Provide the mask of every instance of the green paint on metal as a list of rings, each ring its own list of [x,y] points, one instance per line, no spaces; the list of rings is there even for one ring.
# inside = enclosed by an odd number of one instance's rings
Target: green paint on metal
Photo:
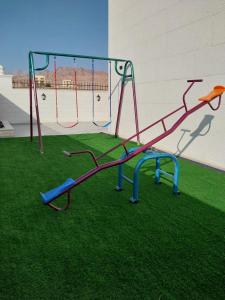
[[[34,75],[35,71],[39,71],[47,69],[49,65],[50,56],[58,57],[68,57],[85,59],[89,59],[105,61],[111,61],[115,63],[115,70],[118,75],[121,76],[124,82],[126,78],[130,78],[134,79],[134,70],[132,62],[129,60],[118,58],[105,57],[97,56],[82,55],[74,54],[60,53],[52,52],[34,51],[30,51],[29,54],[29,70],[30,74]],[[46,59],[46,64],[42,67],[35,68],[34,63],[34,55],[45,55]],[[118,68],[119,68],[118,64],[123,62],[123,72],[120,72]],[[131,73],[127,74],[130,67]]]

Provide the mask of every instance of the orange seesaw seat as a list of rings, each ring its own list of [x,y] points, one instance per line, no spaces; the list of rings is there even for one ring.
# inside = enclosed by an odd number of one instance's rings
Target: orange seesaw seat
[[[213,100],[215,98],[222,95],[225,91],[225,86],[215,86],[211,92],[207,95],[200,98],[199,97],[199,101],[209,102]]]

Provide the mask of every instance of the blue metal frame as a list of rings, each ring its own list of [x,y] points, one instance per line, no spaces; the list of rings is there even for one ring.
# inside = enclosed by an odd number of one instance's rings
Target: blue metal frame
[[[173,182],[173,191],[174,195],[179,193],[178,189],[179,169],[179,164],[177,159],[175,155],[168,153],[159,152],[155,151],[148,150],[144,152],[145,156],[141,158],[140,159],[137,163],[135,167],[133,175],[133,179],[128,178],[128,177],[123,174],[123,164],[118,165],[118,184],[116,188],[117,191],[121,191],[123,186],[123,181],[125,180],[131,184],[132,184],[133,188],[132,197],[130,198],[130,202],[133,203],[137,203],[139,199],[138,197],[139,193],[139,172],[143,164],[147,161],[151,159],[155,159],[156,161],[155,180],[156,185],[160,183],[161,174],[172,178]],[[160,160],[163,158],[170,158],[174,163],[174,173],[172,174],[166,172],[160,168]],[[128,150],[128,153],[124,153],[121,157],[121,159],[123,159],[129,154],[130,154],[136,150],[138,148],[133,148]]]

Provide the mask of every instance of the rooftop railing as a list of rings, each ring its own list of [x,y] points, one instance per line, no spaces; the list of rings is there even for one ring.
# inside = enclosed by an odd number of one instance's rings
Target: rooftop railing
[[[42,89],[53,89],[57,88],[58,89],[71,90],[78,89],[76,90],[93,91],[91,90],[100,91],[108,91],[108,85],[106,84],[97,83],[93,84],[90,82],[80,82],[76,84],[74,82],[62,83],[57,83],[55,87],[55,83],[51,82],[44,82],[36,81],[36,87]],[[27,80],[13,80],[12,83],[12,88],[16,88],[14,89],[21,88],[29,88],[29,81]]]

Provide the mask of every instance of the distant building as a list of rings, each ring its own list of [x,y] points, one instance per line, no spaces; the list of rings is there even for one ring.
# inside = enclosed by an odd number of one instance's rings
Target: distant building
[[[61,69],[58,69],[56,83],[55,82],[54,72],[49,71],[45,71],[35,75],[36,81],[36,86],[39,88],[51,89],[55,88],[55,84],[56,85],[58,89],[73,89],[75,80],[74,76],[74,72],[72,72],[70,68],[65,68]],[[81,69],[77,69],[76,72],[77,76],[76,77],[76,86],[78,90],[92,90],[92,88],[95,90],[108,90],[108,76],[107,72],[97,71],[95,73],[95,78],[93,87],[92,86],[92,79],[90,70]],[[12,88],[29,88],[29,74],[25,73],[19,73],[12,76]]]
[[[4,68],[1,64],[0,67],[0,75],[4,75]]]
[[[73,87],[73,83],[72,80],[62,80],[63,88],[72,88]]]
[[[45,78],[45,76],[41,75],[36,75],[35,77],[36,81],[39,86],[44,86],[46,81]]]

